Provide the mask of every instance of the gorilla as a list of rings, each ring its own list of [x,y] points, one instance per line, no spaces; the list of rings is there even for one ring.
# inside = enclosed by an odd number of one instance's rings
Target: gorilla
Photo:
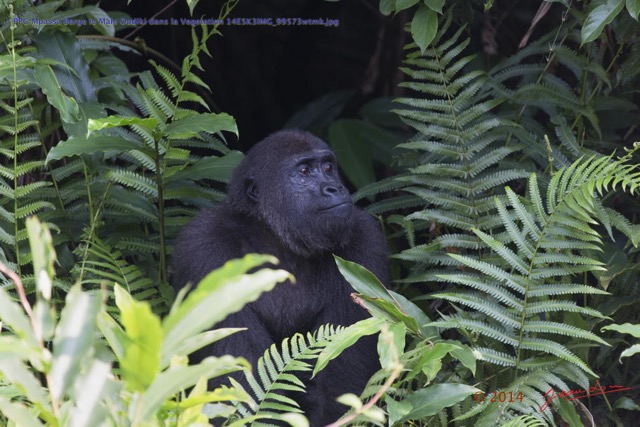
[[[200,212],[181,232],[177,240],[173,257],[173,286],[178,289],[188,282],[197,283],[209,273],[229,260],[251,253],[272,254],[281,261],[280,267],[292,273],[296,280],[295,284],[281,284],[220,323],[216,327],[244,327],[248,329],[217,342],[201,351],[197,357],[227,354],[245,357],[254,365],[268,347],[296,333],[314,332],[322,324],[349,325],[367,317],[365,310],[350,300],[351,288],[339,272],[332,254],[365,266],[385,284],[389,281],[386,243],[378,223],[369,215],[354,205],[350,195],[339,177],[335,156],[326,143],[309,133],[296,130],[283,130],[270,135],[252,148],[233,173],[225,200],[217,206]],[[306,414],[312,426],[322,425],[337,420],[347,408],[335,401],[338,396],[348,392],[359,394],[372,374],[379,368],[375,337],[365,337],[332,362],[311,381],[305,381],[307,392],[294,397]]]

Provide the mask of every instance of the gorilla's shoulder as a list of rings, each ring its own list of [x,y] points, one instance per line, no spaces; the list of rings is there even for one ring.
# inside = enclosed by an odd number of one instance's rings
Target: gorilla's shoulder
[[[209,272],[221,266],[231,258],[237,258],[242,256],[238,244],[238,237],[242,235],[242,221],[222,204],[217,206],[201,210],[181,231],[176,241],[175,247],[172,258],[173,277],[180,278],[174,285],[179,288],[187,281],[197,282]]]
[[[357,207],[354,211],[354,226],[355,230],[364,233],[368,235],[372,234],[379,235],[381,230],[380,224],[377,218],[372,215],[361,208]]]
[[[187,238],[196,238],[197,241],[208,238],[214,238],[218,240],[222,237],[229,233],[233,233],[243,226],[248,221],[243,216],[232,211],[223,203],[212,207],[203,209],[190,220],[180,233],[179,240]]]

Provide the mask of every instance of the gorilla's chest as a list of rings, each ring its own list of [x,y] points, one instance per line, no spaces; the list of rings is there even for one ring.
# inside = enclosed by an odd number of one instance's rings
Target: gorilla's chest
[[[330,262],[326,260],[314,260],[310,262],[291,264],[284,261],[280,267],[291,272],[296,278],[296,283],[284,283],[277,285],[274,290],[261,296],[258,303],[253,303],[253,308],[257,313],[277,342],[298,332],[304,333],[314,331],[322,322],[323,315],[328,307],[334,307],[339,299],[349,299],[348,285],[340,274],[331,257]]]

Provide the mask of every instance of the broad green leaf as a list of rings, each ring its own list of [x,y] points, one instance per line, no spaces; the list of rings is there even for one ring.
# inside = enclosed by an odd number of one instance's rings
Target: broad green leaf
[[[398,12],[409,8],[413,6],[419,2],[421,0],[396,0],[395,3],[395,11]]]
[[[41,223],[36,217],[30,217],[25,221],[29,240],[35,278],[38,291],[47,301],[51,299],[52,287],[52,283],[51,278],[55,275],[54,265],[56,258],[51,235],[47,227]]]
[[[591,11],[587,17],[581,31],[581,39],[583,45],[592,41],[599,37],[605,26],[609,24],[620,12],[624,6],[626,0],[607,0],[603,5],[598,6]]]
[[[187,3],[189,8],[190,16],[193,16],[193,11],[199,2],[199,0],[187,0]]]
[[[389,371],[395,367],[396,359],[404,353],[407,329],[405,323],[398,323],[390,326],[387,330],[383,329],[378,339],[377,350],[382,368]]]
[[[461,349],[459,345],[448,343],[437,343],[430,347],[425,347],[422,352],[420,359],[416,365],[417,365],[428,378],[429,382],[433,381],[442,367],[442,359],[448,354]]]
[[[621,359],[625,357],[629,357],[634,355],[638,353],[640,353],[640,344],[635,344],[630,347],[626,349],[621,353],[620,358]]]
[[[124,331],[118,323],[103,309],[99,314],[97,320],[97,324],[103,336],[106,340],[117,359],[120,360],[124,357],[125,348],[127,341],[127,337]]]
[[[402,419],[408,414],[412,411],[412,405],[408,402],[404,400],[398,401],[389,396],[386,396],[385,401],[387,408],[388,415],[389,419],[388,421],[390,426],[397,425],[396,423]]]
[[[639,405],[630,398],[625,396],[618,399],[617,399],[614,405],[613,404],[614,409],[622,409],[640,411],[640,405]]]
[[[197,137],[198,132],[205,132],[213,134],[223,131],[228,131],[238,135],[238,131],[235,120],[233,117],[225,113],[193,113],[179,119],[175,120],[166,126],[165,131],[169,139],[183,139]]]
[[[369,141],[365,139],[363,131],[374,126],[362,121],[350,119],[343,119],[333,122],[329,127],[329,134],[328,141],[336,153],[340,165],[347,179],[353,183],[355,187],[360,188],[375,181],[375,177],[373,171],[373,163],[369,149],[370,145]]]
[[[115,29],[114,25],[108,22],[113,18],[103,10],[95,6],[87,6],[80,9],[87,9],[88,15],[93,17],[94,21],[93,26],[104,35],[108,37],[113,37],[115,33]],[[102,22],[99,21],[102,19]]]
[[[472,349],[465,345],[456,342],[461,348],[451,351],[451,355],[456,359],[460,361],[460,363],[472,372],[475,377],[476,371],[476,357],[475,357]]]
[[[33,35],[31,38],[37,48],[35,54],[40,61],[54,60],[63,65],[55,66],[52,68],[62,89],[78,103],[82,103],[96,100],[96,91],[93,84],[94,80],[89,76],[89,67],[84,55],[78,39],[72,32],[60,32],[43,31]]]
[[[85,373],[83,379],[76,384],[75,406],[70,411],[70,419],[69,426],[74,427],[86,427],[101,426],[107,424],[107,420],[111,420],[112,415],[109,411],[105,401],[113,396],[119,394],[118,386],[121,384],[115,382],[111,368],[111,354],[103,347],[97,358],[94,359],[84,367]]]
[[[427,47],[433,40],[438,30],[438,17],[436,12],[422,4],[414,16],[411,23],[411,32],[413,39],[420,49],[423,54]]]
[[[402,307],[403,312],[414,319],[418,324],[419,329],[423,337],[432,340],[440,337],[437,328],[429,326],[424,326],[431,322],[431,319],[427,316],[421,308],[404,296],[389,290],[391,297],[397,301],[400,307]]]
[[[396,0],[380,0],[379,7],[380,12],[384,15],[387,16],[391,14],[395,9],[395,6]]]
[[[630,334],[637,338],[640,338],[640,324],[635,324],[626,323],[624,324],[612,324],[601,328],[602,331],[609,330],[615,331],[621,333]]]
[[[411,405],[412,409],[402,419],[403,421],[420,419],[437,414],[443,409],[451,406],[463,400],[474,393],[481,390],[471,386],[462,384],[436,384],[409,394],[402,402]]]
[[[394,322],[403,321],[413,333],[431,338],[440,336],[435,328],[421,326],[430,322],[430,320],[419,307],[402,296],[386,289],[376,276],[364,267],[353,262],[345,260],[337,256],[334,256],[337,265],[340,272],[347,281],[358,293],[362,295],[362,299],[372,304],[379,310],[378,314],[382,315]],[[387,304],[380,302],[384,300]]]
[[[561,398],[554,400],[554,407],[564,422],[566,422],[569,427],[583,427],[584,425],[579,414],[577,413],[575,404],[567,399]]]
[[[73,385],[79,374],[83,360],[95,343],[96,333],[96,319],[102,305],[100,294],[96,293],[90,294],[82,291],[80,285],[75,285],[68,292],[53,342],[53,358],[51,370],[49,377],[51,394],[57,400],[61,399],[67,390]]]
[[[24,427],[44,427],[44,426],[33,413],[23,404],[17,401],[12,402],[4,396],[0,395],[0,412],[8,421],[13,422],[15,426]]]
[[[162,360],[169,358],[183,345],[185,340],[212,327],[216,323],[222,320],[228,315],[238,311],[246,304],[255,300],[264,292],[271,290],[278,283],[293,279],[290,273],[283,270],[262,269],[252,274],[244,274],[247,270],[269,263],[276,264],[277,260],[271,256],[250,254],[241,259],[229,261],[221,268],[207,275],[193,291],[188,295],[180,306],[173,309],[163,322],[163,328],[165,332],[165,338],[162,349]]]
[[[376,318],[369,318],[360,321],[352,325],[339,332],[332,337],[329,343],[322,351],[317,358],[317,362],[313,371],[313,376],[325,368],[328,363],[340,355],[344,350],[352,345],[363,336],[371,335],[378,332],[384,323],[384,320]]]
[[[151,129],[155,128],[158,124],[158,121],[154,118],[125,117],[114,115],[105,118],[89,119],[88,120],[87,128],[89,133],[104,129],[115,127],[119,127],[131,125],[137,125]]]
[[[60,141],[56,146],[52,148],[47,156],[45,163],[46,164],[52,161],[61,159],[64,157],[68,157],[97,152],[106,152],[114,150],[117,152],[137,150],[141,148],[137,142],[131,141],[120,137],[103,135],[93,135],[86,138],[72,137],[65,141]]]
[[[236,358],[229,356],[223,356],[219,358],[209,357],[201,361],[199,364],[191,366],[174,366],[158,375],[140,399],[136,417],[133,424],[143,423],[156,414],[168,399],[175,394],[196,384],[201,377],[207,379],[227,374],[250,366],[247,362],[242,359]]]
[[[116,284],[114,290],[116,304],[120,310],[121,320],[127,338],[124,349],[124,355],[120,362],[123,378],[131,390],[142,391],[152,382],[159,371],[160,361],[160,352],[163,334],[159,317],[152,312],[148,303],[144,301],[135,301],[123,288]]]
[[[246,328],[221,328],[200,333],[191,337],[187,338],[174,348],[174,355],[183,356],[181,355],[187,356],[195,351],[221,339],[241,331],[246,330]],[[165,367],[170,363],[170,359],[161,359],[161,368]]]
[[[38,85],[47,97],[47,101],[60,112],[60,116],[63,121],[69,123],[76,123],[80,118],[80,113],[78,105],[74,99],[69,97],[64,94],[56,77],[52,69],[49,65],[43,65],[37,64],[34,69],[34,77]]]
[[[4,324],[9,326],[15,335],[26,341],[32,346],[37,347],[38,343],[31,326],[30,320],[21,308],[20,304],[14,301],[3,287],[0,287],[0,319]]]
[[[638,21],[638,20],[640,13],[640,0],[626,0],[626,6],[627,10],[631,17]]]
[[[404,323],[414,335],[420,335],[420,329],[415,319],[407,315],[396,305],[386,300],[379,298],[372,298],[366,295],[359,295],[359,303],[376,318],[384,319],[392,323]]]
[[[348,261],[338,256],[333,255],[339,270],[342,275],[357,292],[372,297],[380,298],[398,305],[397,301],[393,298],[389,292],[375,275],[364,267],[354,262]]]
[[[168,177],[167,182],[171,182],[186,179],[192,180],[211,179],[221,182],[228,182],[234,169],[240,162],[244,158],[243,154],[237,151],[232,151],[221,157],[206,157],[199,160],[184,170],[179,171]]]
[[[432,10],[439,13],[442,13],[442,10],[445,4],[445,0],[424,0],[424,4],[430,8]]]
[[[53,410],[50,404],[50,396],[47,395],[39,379],[37,379],[33,372],[24,365],[15,359],[6,360],[4,358],[0,364],[0,376],[4,382],[11,384],[19,389],[22,395],[29,401],[39,408],[39,417],[47,421],[54,421]]]
[[[26,360],[40,357],[40,352],[38,348],[30,346],[26,341],[11,333],[6,333],[0,334],[0,359],[5,359],[14,358],[17,360]]]

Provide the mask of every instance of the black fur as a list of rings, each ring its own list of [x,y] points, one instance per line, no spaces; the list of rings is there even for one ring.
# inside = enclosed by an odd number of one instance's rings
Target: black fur
[[[233,174],[226,200],[218,206],[201,212],[182,231],[177,241],[173,257],[173,285],[178,289],[188,282],[197,283],[207,274],[227,261],[251,253],[265,253],[274,255],[281,261],[280,267],[292,273],[296,279],[296,284],[282,284],[239,312],[232,315],[216,327],[248,327],[247,331],[235,334],[207,348],[204,355],[230,354],[246,357],[253,365],[268,347],[296,333],[314,331],[322,324],[349,325],[368,316],[366,312],[350,300],[351,288],[337,270],[332,253],[365,266],[384,282],[388,282],[387,251],[384,237],[376,221],[369,215],[353,205],[351,197],[339,178],[334,155],[323,141],[306,132],[287,130],[272,134],[252,148]],[[337,419],[347,408],[334,401],[337,396],[349,392],[358,394],[378,367],[375,338],[369,337],[361,340],[333,362],[308,384],[307,394],[296,397],[313,426],[322,425]]]

